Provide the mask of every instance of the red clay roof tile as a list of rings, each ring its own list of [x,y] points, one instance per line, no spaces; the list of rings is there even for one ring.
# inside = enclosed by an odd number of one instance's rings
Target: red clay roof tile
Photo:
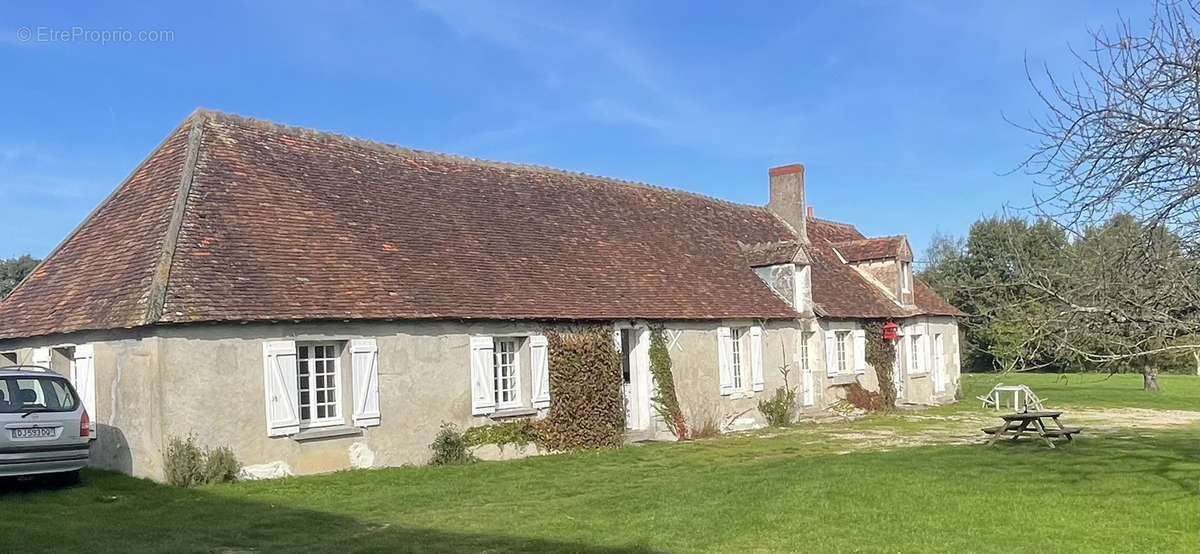
[[[731,203],[691,193],[534,166],[497,163],[419,151],[200,110],[177,130],[0,305],[0,338],[167,323],[264,320],[448,318],[463,319],[660,319],[791,318],[799,315],[754,275],[751,265],[784,262],[801,253],[791,230],[763,208]],[[814,297],[821,314],[833,317],[883,317],[905,312],[836,258],[829,244],[864,239],[852,226],[812,219],[810,228]],[[935,313],[958,313],[920,282],[915,293],[919,307]],[[182,213],[175,208],[180,191],[186,192]]]

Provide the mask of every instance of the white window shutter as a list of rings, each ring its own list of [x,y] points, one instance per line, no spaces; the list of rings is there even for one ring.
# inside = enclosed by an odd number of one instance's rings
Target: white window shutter
[[[732,344],[730,327],[719,327],[717,331],[717,335],[719,382],[719,391],[721,395],[730,395],[733,391],[733,378],[730,364],[732,355]]]
[[[90,431],[89,436],[91,440],[97,439],[96,426],[99,416],[96,404],[96,389],[93,345],[88,344],[74,347],[74,356],[71,362],[70,378],[77,392],[81,396],[85,409],[89,415],[90,421]]]
[[[764,391],[763,361],[762,358],[762,336],[763,332],[761,326],[750,326],[750,348],[752,379],[752,391]]]
[[[353,405],[353,421],[355,426],[364,427],[380,425],[380,414],[378,372],[378,350],[376,340],[372,338],[367,339],[355,339],[350,341],[354,400]]]
[[[865,345],[866,339],[864,330],[859,329],[852,332],[854,354],[854,368],[856,373],[864,374],[866,370],[865,349]]]
[[[492,337],[470,337],[470,360],[472,399],[472,415],[485,415],[495,412],[496,408],[494,385],[494,343]]]
[[[51,357],[50,348],[46,347],[33,348],[31,364],[42,367],[47,369],[51,369]]]
[[[825,332],[825,359],[827,367],[827,373],[830,377],[834,376],[838,373],[836,344],[837,338],[834,331],[830,330]]]
[[[266,399],[267,430],[269,436],[282,436],[297,433],[299,428],[298,391],[295,341],[289,340],[269,341],[263,343],[264,355],[264,384]]]
[[[548,342],[546,337],[542,335],[534,335],[529,338],[530,350],[530,356],[532,404],[536,408],[548,408],[550,404],[550,388],[548,366]]]

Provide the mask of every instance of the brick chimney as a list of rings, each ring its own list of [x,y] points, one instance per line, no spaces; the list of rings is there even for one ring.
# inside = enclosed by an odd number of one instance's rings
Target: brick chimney
[[[809,243],[806,227],[806,217],[804,175],[804,166],[799,163],[771,168],[769,172],[769,200],[766,207],[771,212],[790,225],[803,243]]]

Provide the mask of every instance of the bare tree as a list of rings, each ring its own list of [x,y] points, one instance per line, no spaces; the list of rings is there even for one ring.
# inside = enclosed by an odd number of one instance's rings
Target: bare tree
[[[1171,1],[1158,1],[1148,27],[1140,32],[1126,19],[1115,27],[1092,30],[1092,47],[1084,52],[1071,49],[1081,70],[1065,79],[1044,68],[1037,76],[1027,67],[1030,82],[1045,105],[1046,115],[1022,127],[1038,138],[1033,152],[1019,167],[1039,179],[1040,188],[1033,211],[1061,225],[1073,240],[1061,253],[1070,263],[1059,265],[1061,275],[1031,265],[1018,267],[1019,282],[1056,308],[1037,315],[1037,331],[1030,339],[1031,349],[1104,365],[1137,363],[1144,374],[1145,389],[1157,388],[1156,356],[1196,352],[1200,330],[1200,53],[1200,5],[1197,0]],[[1132,215],[1132,222],[1114,223],[1113,217],[1121,213]]]

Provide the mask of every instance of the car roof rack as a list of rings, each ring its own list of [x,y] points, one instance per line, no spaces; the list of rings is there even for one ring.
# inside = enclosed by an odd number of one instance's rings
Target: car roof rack
[[[10,365],[6,366],[0,366],[0,371],[29,371],[50,372],[51,370],[47,367],[35,365]]]

